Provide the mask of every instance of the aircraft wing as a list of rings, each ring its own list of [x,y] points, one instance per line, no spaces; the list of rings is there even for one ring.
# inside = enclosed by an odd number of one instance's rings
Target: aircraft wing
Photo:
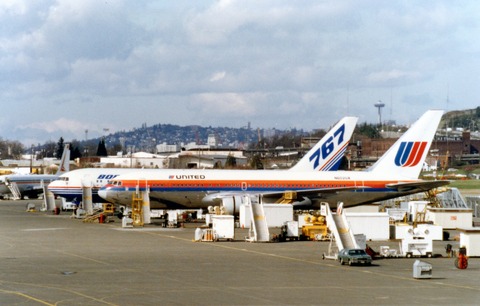
[[[292,191],[288,190],[282,191],[256,192],[247,191],[243,192],[228,192],[212,193],[206,196],[203,200],[204,202],[217,201],[223,201],[223,199],[239,196],[247,195],[256,197],[260,197],[268,203],[274,203],[276,202],[289,193],[295,193],[296,200],[293,200],[294,204],[296,202],[301,206],[305,206],[308,201],[311,206],[311,199],[325,199],[343,192],[351,191],[368,188],[369,187],[360,187],[345,187],[333,188],[311,189],[304,190],[298,191]]]
[[[351,191],[368,188],[363,186],[359,186],[355,187],[348,187],[328,188],[314,189],[310,189],[295,191],[297,197],[302,198],[300,197],[315,198],[320,198],[324,195],[333,194],[337,194],[342,192]],[[260,193],[263,198],[278,198],[289,192],[288,190],[283,192],[272,192]]]
[[[366,186],[330,188],[312,189],[294,191],[296,198],[293,202],[294,207],[304,207],[308,209],[314,202],[327,201],[333,203],[342,202],[347,206],[353,206],[385,200],[404,195],[426,191],[447,185],[450,181],[423,181],[389,184],[385,186],[391,191],[376,192],[363,192],[372,187]],[[206,196],[205,200],[212,201],[224,201],[224,199],[243,195],[257,196],[262,198],[264,203],[275,203],[290,192],[288,191],[258,192],[252,192],[246,191],[242,193],[236,192],[216,193]]]
[[[449,180],[438,180],[436,181],[425,181],[411,182],[405,183],[387,184],[386,187],[393,189],[394,189],[399,192],[408,192],[412,190],[418,190],[418,192],[426,191],[450,184]]]

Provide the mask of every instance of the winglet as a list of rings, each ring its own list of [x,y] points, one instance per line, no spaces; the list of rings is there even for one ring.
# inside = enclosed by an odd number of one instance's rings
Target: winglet
[[[342,159],[344,155],[358,120],[358,117],[344,117],[299,161],[289,170],[294,171],[333,171],[338,170]]]
[[[429,150],[444,111],[442,110],[429,110],[420,117],[394,144],[377,162],[368,169],[368,171],[384,174],[387,173],[396,173],[399,177],[407,179],[416,179],[418,178]]]

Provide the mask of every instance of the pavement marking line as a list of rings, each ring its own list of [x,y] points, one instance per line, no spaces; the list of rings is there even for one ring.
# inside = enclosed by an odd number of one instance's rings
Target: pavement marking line
[[[339,269],[348,269],[348,267],[340,266],[331,264],[296,258],[281,255],[262,252],[260,251],[248,250],[244,248],[240,248],[213,243],[206,243],[206,244],[215,247],[245,252],[261,255],[274,257],[288,260],[292,261],[308,263],[323,266],[331,267]],[[413,278],[409,278],[402,276],[398,276],[390,274],[386,274],[378,272],[363,270],[349,270],[361,273],[367,273],[375,275],[398,279],[412,282],[418,282],[418,280]],[[178,237],[173,236],[151,231],[147,232],[143,231],[137,231],[138,233],[142,233],[174,239],[191,243],[194,242],[190,239]],[[480,286],[479,288],[468,286],[466,286],[437,282],[434,284],[441,285],[447,287],[480,291]]]
[[[101,264],[108,265],[113,265],[109,262],[106,262],[98,260],[84,256],[68,252],[59,250],[56,251],[59,253],[60,253],[71,256],[79,258],[90,261]]]
[[[29,232],[38,231],[54,231],[61,230],[65,230],[68,228],[32,228],[28,229],[24,229],[20,231],[24,231]]]
[[[97,298],[69,289],[58,287],[48,286],[36,284],[29,283],[13,282],[1,280],[0,283],[15,284],[26,286],[30,286],[40,288],[57,290],[71,293],[78,296],[101,303],[108,305],[115,306],[119,306],[113,303],[107,302]],[[45,305],[54,306],[59,302],[52,304],[47,302],[27,295],[16,291],[12,291],[8,290],[0,289],[0,292],[19,295],[27,298],[28,299],[36,301]]]
[[[17,295],[25,298],[29,300],[33,301],[46,305],[51,306],[55,306],[55,305],[39,299],[17,291],[6,290],[0,289],[0,292],[8,294]]]

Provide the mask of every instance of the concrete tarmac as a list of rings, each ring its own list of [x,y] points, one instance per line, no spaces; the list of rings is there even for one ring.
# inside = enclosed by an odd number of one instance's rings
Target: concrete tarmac
[[[446,242],[458,247],[455,241],[435,242],[434,251],[439,257],[420,260],[433,265],[432,279],[413,279],[413,259],[404,258],[375,260],[373,266],[343,266],[332,260],[322,260],[322,254],[328,250],[328,242],[297,241],[278,243],[251,243],[243,241],[247,231],[237,228],[235,242],[193,242],[196,224],[186,228],[168,229],[153,225],[142,228],[122,228],[120,219],[112,223],[84,223],[80,220],[71,218],[70,212],[55,215],[50,212],[40,212],[41,201],[0,201],[0,305],[312,305],[351,304],[388,305],[421,305],[444,304],[455,305],[478,304],[480,299],[480,263],[478,258],[470,258],[468,268],[464,270],[455,269],[454,259],[444,257]],[[377,251],[381,245],[398,246],[398,242],[369,242]],[[36,203],[37,212],[26,212],[26,203]]]

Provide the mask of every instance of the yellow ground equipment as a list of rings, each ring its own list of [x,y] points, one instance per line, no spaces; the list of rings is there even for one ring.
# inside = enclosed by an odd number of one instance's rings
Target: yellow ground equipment
[[[325,220],[324,216],[316,216],[308,214],[309,215],[305,215],[304,219],[306,223],[302,227],[302,238],[308,240],[328,240],[328,229]]]

